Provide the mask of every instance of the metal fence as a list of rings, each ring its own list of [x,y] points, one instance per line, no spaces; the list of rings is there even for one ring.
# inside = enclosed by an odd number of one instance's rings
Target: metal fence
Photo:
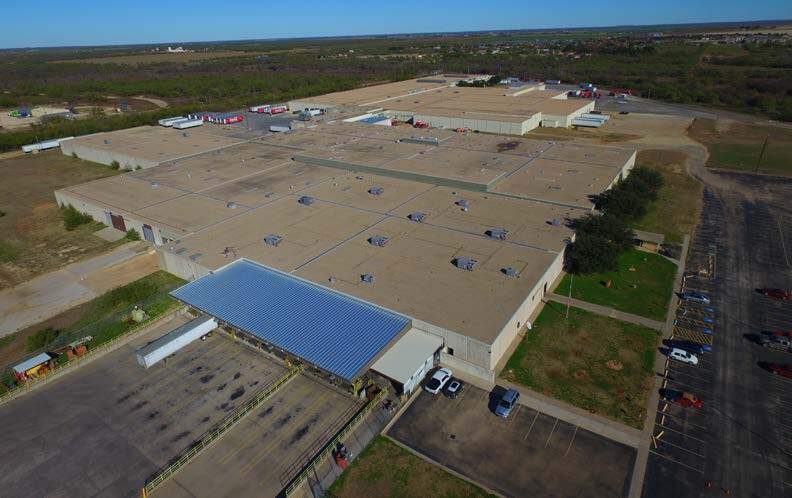
[[[34,379],[30,379],[24,383],[19,385],[12,389],[0,394],[0,405],[1,405],[19,396],[30,390],[38,384],[47,379],[86,363],[90,359],[111,348],[118,343],[125,340],[130,336],[170,315],[167,311],[155,317],[147,320],[143,322],[124,333],[98,346],[87,351],[83,356],[76,357],[65,363],[57,365],[44,375]],[[171,311],[183,306],[177,303]]]
[[[356,416],[339,431],[334,438],[325,445],[290,483],[284,490],[284,495],[288,497],[295,492],[312,471],[322,462],[327,455],[331,453],[338,443],[348,435],[371,411],[375,407],[388,395],[388,389],[383,389],[373,398],[358,412]]]
[[[303,370],[304,366],[300,364],[287,371],[280,377],[257,394],[206,434],[177,459],[149,479],[141,491],[141,495],[145,498],[160,485],[223,435],[253,410],[270,397],[273,393]]]

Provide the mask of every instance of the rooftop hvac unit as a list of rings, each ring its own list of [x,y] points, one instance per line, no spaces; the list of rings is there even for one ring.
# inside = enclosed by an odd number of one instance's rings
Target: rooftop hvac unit
[[[361,279],[364,283],[373,284],[375,280],[375,276],[372,274],[363,274],[362,276],[361,274]]]
[[[312,197],[308,196],[302,196],[298,199],[298,203],[304,205],[308,206],[314,203],[315,201],[316,200]]]
[[[558,218],[554,218],[547,223],[553,226],[557,227],[562,225],[562,220]]]
[[[274,246],[278,246],[282,239],[282,237],[277,235],[273,234],[269,235],[264,238],[264,242],[268,245]]]
[[[506,239],[509,232],[507,229],[501,228],[493,228],[486,231],[485,234],[489,237],[493,239],[504,240]]]
[[[388,237],[381,235],[376,235],[374,236],[373,236],[368,239],[369,243],[375,246],[379,247],[383,247],[388,243],[389,239]]]
[[[382,194],[384,191],[385,190],[381,187],[375,187],[377,186],[370,188],[368,191],[369,194],[377,196]]]
[[[419,212],[409,213],[408,218],[412,221],[417,222],[421,222],[425,219],[426,215],[427,214]]]
[[[465,210],[469,209],[469,203],[468,201],[464,199],[460,199],[455,202],[456,205],[464,209]]]
[[[510,277],[516,277],[517,275],[517,271],[512,267],[506,267],[501,269],[501,272]]]
[[[230,201],[225,205],[230,209],[236,209],[237,205],[235,202],[231,201]]]
[[[477,260],[471,258],[463,257],[458,257],[453,260],[453,264],[458,268],[463,269],[470,271],[473,271],[477,263]]]

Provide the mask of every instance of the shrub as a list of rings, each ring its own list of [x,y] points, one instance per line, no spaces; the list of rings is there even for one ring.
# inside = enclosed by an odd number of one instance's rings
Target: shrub
[[[134,229],[131,229],[126,232],[126,238],[131,241],[139,241],[140,239],[140,235],[138,231]]]
[[[77,156],[76,152],[72,152],[72,158],[77,159],[78,159],[78,154]]]
[[[75,229],[81,225],[89,223],[93,220],[89,215],[82,213],[72,206],[68,204],[62,211],[65,228],[70,231]]]
[[[48,328],[38,331],[27,337],[27,350],[30,352],[40,350],[53,342],[60,335],[60,331],[56,330],[49,326]]]
[[[110,165],[110,166],[112,169],[117,170],[120,168],[120,164],[117,160],[113,160]]]

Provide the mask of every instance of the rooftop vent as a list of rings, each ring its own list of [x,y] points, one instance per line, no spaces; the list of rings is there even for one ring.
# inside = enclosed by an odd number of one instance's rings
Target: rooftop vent
[[[377,186],[370,188],[368,191],[369,194],[377,196],[381,195],[384,191],[383,187],[378,187]]]
[[[471,258],[463,257],[457,257],[452,262],[457,268],[464,269],[469,271],[473,271],[477,263],[477,260]]]
[[[160,185],[161,184],[157,181],[154,181],[150,182],[150,187],[154,189],[158,188]]]
[[[468,210],[469,208],[469,203],[467,200],[463,199],[460,199],[456,201],[455,204],[460,207],[464,210]]]
[[[491,228],[485,232],[487,236],[493,239],[506,240],[509,230],[502,228]]]
[[[234,201],[229,201],[228,203],[227,201],[226,207],[230,209],[236,209],[237,205]]]
[[[562,221],[562,220],[558,218],[555,218],[551,220],[547,223],[549,224],[556,227],[561,226],[563,222]]]
[[[506,267],[501,269],[501,272],[507,276],[512,277],[516,277],[517,275],[517,271],[512,267]]]
[[[184,247],[181,247],[175,251],[176,254],[181,255],[185,253],[188,249]]]
[[[419,212],[409,213],[408,217],[411,221],[420,222],[421,222],[425,219],[426,215],[425,213]]]
[[[378,247],[383,247],[388,243],[389,239],[388,237],[381,235],[376,235],[369,238],[368,241],[371,244]]]
[[[182,132],[182,136],[186,138],[190,136],[190,133],[185,131],[186,132]]]
[[[298,199],[298,203],[302,204],[307,206],[312,204],[316,201],[313,197],[307,196],[302,196]]]
[[[277,235],[272,234],[267,236],[264,239],[265,244],[273,246],[278,246],[282,239],[282,237]]]
[[[103,140],[104,144],[108,145],[111,144],[111,140],[109,139],[105,139]]]
[[[196,261],[203,257],[203,254],[201,253],[195,253],[189,256],[189,257],[192,261]]]
[[[373,284],[375,280],[375,276],[372,274],[363,274],[362,276],[361,274],[361,279],[364,283]]]

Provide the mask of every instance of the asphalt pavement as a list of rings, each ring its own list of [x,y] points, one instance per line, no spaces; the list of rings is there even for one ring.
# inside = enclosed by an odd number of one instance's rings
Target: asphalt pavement
[[[792,496],[792,426],[788,415],[792,407],[792,381],[782,379],[761,368],[760,362],[792,363],[792,354],[763,348],[750,339],[761,330],[792,330],[792,303],[773,300],[758,293],[755,289],[765,287],[792,288],[792,212],[787,201],[792,193],[792,180],[728,173],[718,173],[724,189],[706,188],[701,223],[693,239],[687,270],[700,273],[687,279],[683,289],[708,293],[713,301],[708,305],[682,303],[677,311],[676,337],[712,343],[713,352],[701,355],[697,367],[670,361],[666,369],[658,374],[666,380],[669,388],[692,392],[703,401],[704,407],[697,409],[659,402],[643,493],[645,497],[715,496],[722,495],[771,498]]]

